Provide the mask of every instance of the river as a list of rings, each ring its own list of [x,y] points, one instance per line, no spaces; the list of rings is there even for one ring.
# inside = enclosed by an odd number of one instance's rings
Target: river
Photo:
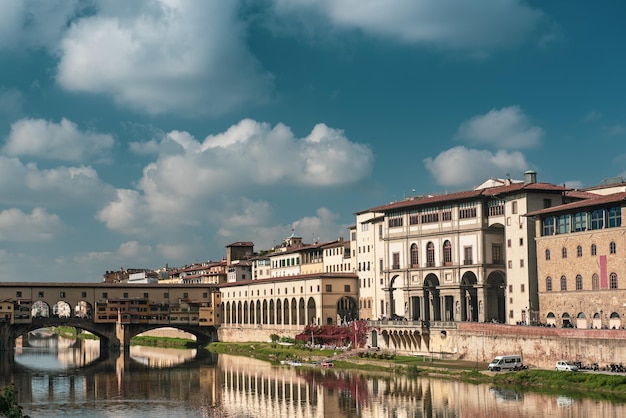
[[[34,417],[211,417],[373,417],[428,417],[626,417],[626,405],[603,400],[586,399],[566,394],[547,395],[485,385],[475,385],[444,379],[372,375],[329,369],[323,370],[306,367],[275,366],[259,360],[225,355],[213,355],[204,351],[139,347],[132,347],[127,355],[112,355],[100,359],[98,341],[68,340],[52,335],[41,334],[31,338],[11,356],[7,352],[0,355],[0,385],[14,384],[24,413]]]

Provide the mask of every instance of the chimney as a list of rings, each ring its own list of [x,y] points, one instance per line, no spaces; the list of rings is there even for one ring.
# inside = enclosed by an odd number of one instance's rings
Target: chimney
[[[537,182],[536,176],[537,174],[535,171],[529,170],[524,173],[524,184],[533,184]]]

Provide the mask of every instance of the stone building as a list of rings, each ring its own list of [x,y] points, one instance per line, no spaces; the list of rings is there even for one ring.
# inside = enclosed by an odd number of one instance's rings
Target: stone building
[[[585,200],[536,211],[527,214],[536,222],[537,264],[539,283],[540,322],[562,327],[591,328],[621,328],[626,326],[626,229],[621,220],[626,216],[626,191],[605,195],[597,195]]]
[[[579,193],[563,186],[537,182],[535,172],[527,171],[523,182],[506,179],[491,179],[473,190],[439,195],[416,196],[356,213],[357,223],[351,230],[353,262],[360,280],[360,306],[366,309],[362,315],[371,318],[404,318],[409,320],[438,321],[493,321],[512,324],[538,321],[539,310],[535,241],[535,224],[527,222],[526,213],[580,199]]]

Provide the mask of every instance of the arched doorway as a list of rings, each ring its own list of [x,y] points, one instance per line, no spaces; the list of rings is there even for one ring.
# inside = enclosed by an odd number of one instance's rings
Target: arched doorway
[[[571,322],[571,317],[569,313],[565,312],[562,315],[562,327],[565,328],[569,328],[573,327],[572,323]]]
[[[577,316],[576,327],[580,329],[586,329],[587,327],[587,320],[586,316],[584,312],[579,312]]]
[[[311,296],[308,300],[307,305],[307,316],[309,324],[314,325],[319,325],[319,321],[316,317],[316,305],[315,301]]]
[[[389,286],[389,300],[388,313],[390,318],[394,318],[397,315],[403,316],[405,314],[402,312],[397,312],[397,298],[394,291],[398,290],[396,286],[396,279],[400,276],[396,275],[391,278]]]
[[[461,289],[460,312],[455,311],[455,320],[470,321],[478,322],[478,305],[477,278],[473,272],[466,272],[463,276],[461,282]]]
[[[343,296],[337,303],[336,308],[337,306],[338,324],[342,322],[346,323],[354,320],[358,318],[358,306],[357,302],[352,298],[347,296]]]
[[[617,312],[613,312],[610,314],[609,323],[609,328],[612,329],[620,329],[621,327],[621,320],[620,316]]]
[[[552,326],[556,326],[556,317],[554,313],[553,312],[549,312],[547,315],[546,322],[547,325]]]
[[[496,271],[489,274],[487,281],[486,304],[485,319],[488,321],[494,321],[500,323],[506,323],[506,312],[505,297],[506,283],[505,276],[502,272]]]
[[[441,321],[441,308],[439,286],[439,278],[433,273],[427,275],[424,281],[423,291],[424,295],[424,315],[426,321]]]

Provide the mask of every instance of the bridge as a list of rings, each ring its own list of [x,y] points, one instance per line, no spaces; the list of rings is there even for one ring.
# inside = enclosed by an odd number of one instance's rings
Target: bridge
[[[59,326],[70,326],[90,332],[100,338],[101,351],[127,349],[130,345],[130,339],[138,334],[157,328],[172,327],[191,333],[196,337],[199,344],[205,344],[217,340],[217,328],[220,322],[221,310],[220,292],[216,285],[191,284],[179,285],[96,283],[30,283],[6,282],[0,284],[0,350],[14,350],[16,338],[36,329]]]

